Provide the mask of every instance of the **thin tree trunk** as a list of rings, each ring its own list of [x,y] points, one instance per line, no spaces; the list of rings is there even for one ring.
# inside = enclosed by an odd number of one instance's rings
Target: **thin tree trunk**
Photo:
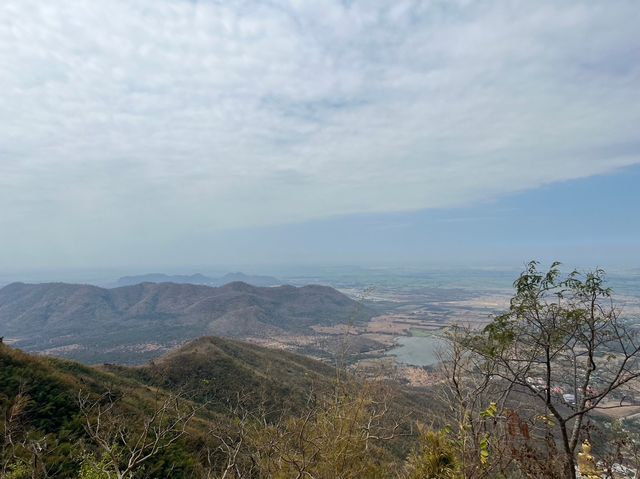
[[[565,472],[565,477],[568,479],[576,479],[575,463],[573,451],[571,448],[569,438],[567,433],[566,424],[564,422],[560,424],[560,428],[562,433],[562,438],[565,455],[565,462],[564,466]]]

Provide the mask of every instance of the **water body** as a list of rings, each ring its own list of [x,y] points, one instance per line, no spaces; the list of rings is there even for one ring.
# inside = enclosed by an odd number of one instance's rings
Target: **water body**
[[[395,347],[387,353],[396,357],[398,362],[415,366],[431,366],[436,365],[439,361],[437,353],[445,344],[441,338],[435,335],[417,336],[402,336],[397,339],[398,346]]]

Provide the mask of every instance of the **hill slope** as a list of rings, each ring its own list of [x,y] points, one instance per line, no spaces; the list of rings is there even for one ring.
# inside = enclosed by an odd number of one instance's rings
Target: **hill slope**
[[[244,403],[256,407],[261,405],[269,409],[278,408],[295,409],[304,403],[310,391],[327,389],[335,375],[335,370],[321,362],[289,352],[261,347],[248,343],[216,337],[202,337],[191,342],[146,365],[135,367],[127,367],[112,365],[103,365],[100,369],[146,384],[170,390],[181,391],[201,402],[207,402],[216,409],[241,396]]]
[[[327,473],[316,473],[314,477],[389,477],[384,474],[361,474],[362,468],[386,471],[396,469],[398,459],[405,456],[411,444],[404,435],[391,442],[363,435],[380,431],[409,431],[411,421],[425,410],[410,400],[410,410],[401,405],[408,397],[393,387],[394,397],[378,396],[376,381],[369,387],[344,373],[337,383],[334,369],[316,361],[290,353],[219,338],[205,337],[194,341],[150,364],[134,367],[107,365],[90,367],[68,360],[30,355],[0,343],[0,451],[0,477],[78,477],[115,477],[115,466],[124,469],[138,450],[148,459],[124,478],[186,478],[225,477],[231,463],[240,477],[297,477],[288,460],[300,454],[299,444],[304,444],[314,462],[308,466]],[[380,406],[389,404],[388,418],[380,416]],[[350,473],[328,473],[337,467]],[[345,454],[350,461],[345,465],[341,459]],[[337,450],[341,456],[331,456]]]
[[[215,410],[224,410],[230,399],[241,397],[246,399],[245,404],[258,405],[265,399],[283,409],[287,405],[292,409],[302,406],[309,391],[323,389],[330,386],[335,374],[334,369],[319,361],[284,351],[266,348],[243,342],[215,337],[203,337],[190,342],[155,361],[141,366],[121,366],[113,365],[87,366],[68,360],[42,356],[33,356],[19,350],[0,344],[0,389],[6,397],[18,394],[20,390],[32,397],[35,403],[50,395],[61,402],[55,406],[61,411],[71,407],[79,390],[84,389],[102,392],[109,388],[133,390],[140,388],[144,396],[149,386],[159,387],[166,391],[178,392],[194,401],[206,403],[208,408]],[[63,416],[50,418],[53,425],[59,425],[58,419],[63,420]]]
[[[0,334],[16,341],[16,345],[24,349],[45,352],[91,362],[120,362],[139,363],[160,355],[170,348],[187,340],[210,334],[240,338],[286,332],[306,332],[310,326],[317,324],[331,324],[367,318],[371,314],[356,302],[332,288],[312,285],[299,288],[288,286],[262,288],[235,281],[221,287],[167,283],[146,283],[111,289],[100,288],[95,286],[60,283],[30,284],[14,283],[0,289]]]
[[[110,366],[92,367],[61,359],[33,356],[0,343],[0,430],[5,430],[5,419],[13,414],[17,419],[11,428],[16,435],[26,427],[26,435],[45,444],[44,437],[56,437],[56,448],[47,460],[47,477],[75,477],[82,456],[73,453],[78,444],[87,442],[83,417],[78,398],[86,394],[95,399],[106,394],[117,399],[118,411],[136,427],[139,418],[147,417],[158,403],[178,392],[185,401],[196,404],[199,412],[190,435],[190,444],[180,444],[181,454],[168,459],[189,470],[190,460],[180,463],[210,427],[231,429],[233,418],[229,405],[242,398],[241,406],[251,411],[263,406],[278,408],[279,413],[292,414],[304,407],[308,392],[325,389],[331,385],[333,370],[322,363],[288,353],[218,338],[202,338],[174,352],[154,365],[133,368]],[[167,463],[166,459],[150,468],[159,468],[148,477],[170,477],[161,470]],[[21,396],[28,399],[17,413],[6,414]],[[186,473],[174,477],[193,477]]]

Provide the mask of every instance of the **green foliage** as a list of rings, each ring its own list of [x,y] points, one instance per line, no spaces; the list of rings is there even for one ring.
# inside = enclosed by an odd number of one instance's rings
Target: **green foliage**
[[[161,450],[158,454],[152,457],[144,466],[138,475],[142,477],[182,479],[188,479],[196,477],[196,473],[198,469],[197,461],[195,451],[189,450],[189,446],[184,442],[178,442],[165,449]]]
[[[108,461],[104,458],[99,460],[92,454],[86,454],[83,458],[78,475],[78,479],[111,479]]]
[[[11,398],[21,394],[29,395],[30,399],[27,409],[31,425],[45,432],[60,431],[72,418],[77,411],[72,391],[73,384],[66,378],[47,366],[44,362],[38,362],[26,355],[5,347],[0,348],[0,382],[2,386],[0,396],[0,406],[7,406]]]
[[[521,352],[528,351],[534,356],[547,349],[552,356],[559,354],[569,345],[580,345],[586,348],[589,342],[587,330],[606,331],[609,322],[615,318],[615,314],[603,314],[599,301],[610,297],[611,289],[605,286],[605,272],[599,269],[585,274],[575,271],[563,276],[559,268],[560,263],[554,262],[546,273],[538,270],[539,263],[532,260],[514,283],[515,294],[511,299],[508,311],[495,317],[479,334],[470,334],[464,341],[464,346],[470,350],[477,352],[488,358],[496,359],[509,354],[516,346]],[[608,342],[605,337],[603,343]]]
[[[483,418],[494,418],[496,415],[498,411],[496,402],[491,402],[489,406],[486,410],[482,411],[480,415]]]
[[[7,479],[28,479],[32,477],[33,468],[28,464],[22,461],[20,461],[8,465],[5,477]]]
[[[489,435],[485,433],[485,436],[481,439],[480,444],[480,461],[483,466],[487,466],[489,463],[489,458],[490,454],[489,449],[490,449],[489,442]]]
[[[419,447],[409,456],[406,466],[406,479],[463,479],[463,475],[460,460],[460,450],[457,443],[449,435],[447,430],[439,431],[435,431],[428,428],[423,425],[419,425]]]

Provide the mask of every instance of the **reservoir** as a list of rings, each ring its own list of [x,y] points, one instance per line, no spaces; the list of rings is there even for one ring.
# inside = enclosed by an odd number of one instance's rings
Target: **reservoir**
[[[388,355],[396,356],[398,362],[415,366],[431,366],[435,365],[439,362],[438,353],[446,344],[441,338],[434,334],[433,335],[415,336],[404,336],[397,338],[397,346],[388,351]]]

